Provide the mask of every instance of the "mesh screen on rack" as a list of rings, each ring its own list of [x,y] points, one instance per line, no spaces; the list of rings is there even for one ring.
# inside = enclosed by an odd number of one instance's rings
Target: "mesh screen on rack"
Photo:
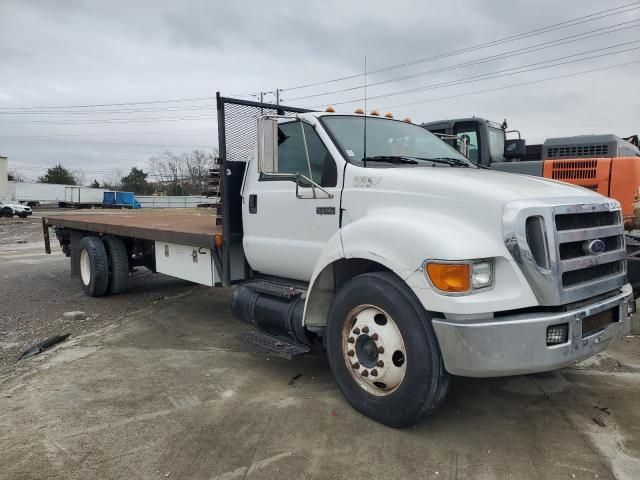
[[[231,102],[227,100],[224,103],[224,116],[226,155],[226,161],[247,161],[253,156],[257,141],[257,119],[264,115],[276,115],[295,116],[296,112],[288,110],[284,107],[277,110],[272,108],[266,108]]]

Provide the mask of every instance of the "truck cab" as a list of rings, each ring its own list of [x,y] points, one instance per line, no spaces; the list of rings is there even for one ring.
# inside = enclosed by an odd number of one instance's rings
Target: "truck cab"
[[[394,361],[386,368],[376,367],[379,356],[367,357],[365,347],[358,349],[359,341],[377,351],[380,342],[369,343],[371,336],[362,331],[376,332],[382,342],[405,345],[396,350],[404,360],[413,357],[402,334],[426,323],[442,356],[443,369],[450,374],[472,376],[512,375],[554,369],[592,355],[608,339],[588,340],[593,333],[609,331],[615,338],[624,332],[631,290],[626,282],[622,223],[618,203],[582,188],[480,168],[425,129],[406,121],[364,115],[309,112],[290,117],[264,116],[258,120],[258,143],[255,156],[247,162],[242,189],[243,251],[255,277],[274,276],[304,282],[307,297],[302,319],[305,329],[324,339],[336,378],[354,378],[340,385],[345,393],[357,386],[374,398],[387,397],[401,387],[394,379]],[[484,131],[458,125],[455,134],[469,136],[475,151],[486,150],[500,160],[498,151],[489,147],[492,136],[505,138],[501,126],[487,122]],[[401,290],[415,302],[415,317],[423,320],[411,326],[398,323],[405,313],[381,292]],[[577,328],[583,318],[601,314],[616,317],[613,327]],[[358,280],[357,299],[341,294]],[[376,325],[375,318],[384,318],[387,326],[393,319],[396,331]],[[366,408],[366,398],[354,401],[358,409]],[[596,255],[587,249],[591,247],[604,250]]]
[[[465,139],[468,152],[468,157],[473,163],[488,166],[493,163],[500,163],[505,161],[505,129],[503,125],[480,117],[470,117],[457,119],[428,122],[420,125],[436,135],[443,136],[454,148],[459,149],[461,145],[461,139]]]

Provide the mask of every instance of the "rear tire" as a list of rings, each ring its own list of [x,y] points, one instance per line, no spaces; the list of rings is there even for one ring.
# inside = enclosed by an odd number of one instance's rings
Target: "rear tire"
[[[327,331],[327,349],[329,362],[337,383],[346,398],[356,410],[380,422],[393,427],[401,427],[411,425],[434,412],[445,398],[449,387],[449,376],[445,369],[437,340],[428,314],[410,289],[391,272],[373,272],[354,277],[341,288],[331,306]]]
[[[109,277],[108,294],[118,294],[124,292],[127,287],[129,271],[129,260],[126,247],[124,243],[120,238],[107,236],[102,239],[104,243],[108,254],[109,272]]]
[[[102,296],[106,293],[109,283],[109,271],[107,253],[104,245],[102,241],[99,237],[91,236],[86,236],[81,239],[79,246],[80,264],[80,277],[83,288],[86,294],[93,297]]]

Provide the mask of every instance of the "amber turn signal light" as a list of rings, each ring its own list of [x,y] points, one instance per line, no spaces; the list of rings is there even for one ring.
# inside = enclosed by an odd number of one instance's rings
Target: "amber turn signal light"
[[[426,272],[434,287],[444,292],[451,293],[459,293],[469,291],[471,287],[470,282],[470,264],[461,264],[439,263],[434,262],[426,264]]]

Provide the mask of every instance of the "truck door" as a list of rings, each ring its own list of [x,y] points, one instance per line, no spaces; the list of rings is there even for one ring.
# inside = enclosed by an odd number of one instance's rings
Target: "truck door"
[[[328,241],[339,228],[340,183],[336,162],[313,126],[300,120],[289,120],[277,124],[277,151],[272,165],[267,170],[257,161],[249,167],[243,192],[243,244],[246,257],[251,267],[261,273],[295,279],[309,281],[316,263]],[[306,176],[309,181],[298,175]]]

